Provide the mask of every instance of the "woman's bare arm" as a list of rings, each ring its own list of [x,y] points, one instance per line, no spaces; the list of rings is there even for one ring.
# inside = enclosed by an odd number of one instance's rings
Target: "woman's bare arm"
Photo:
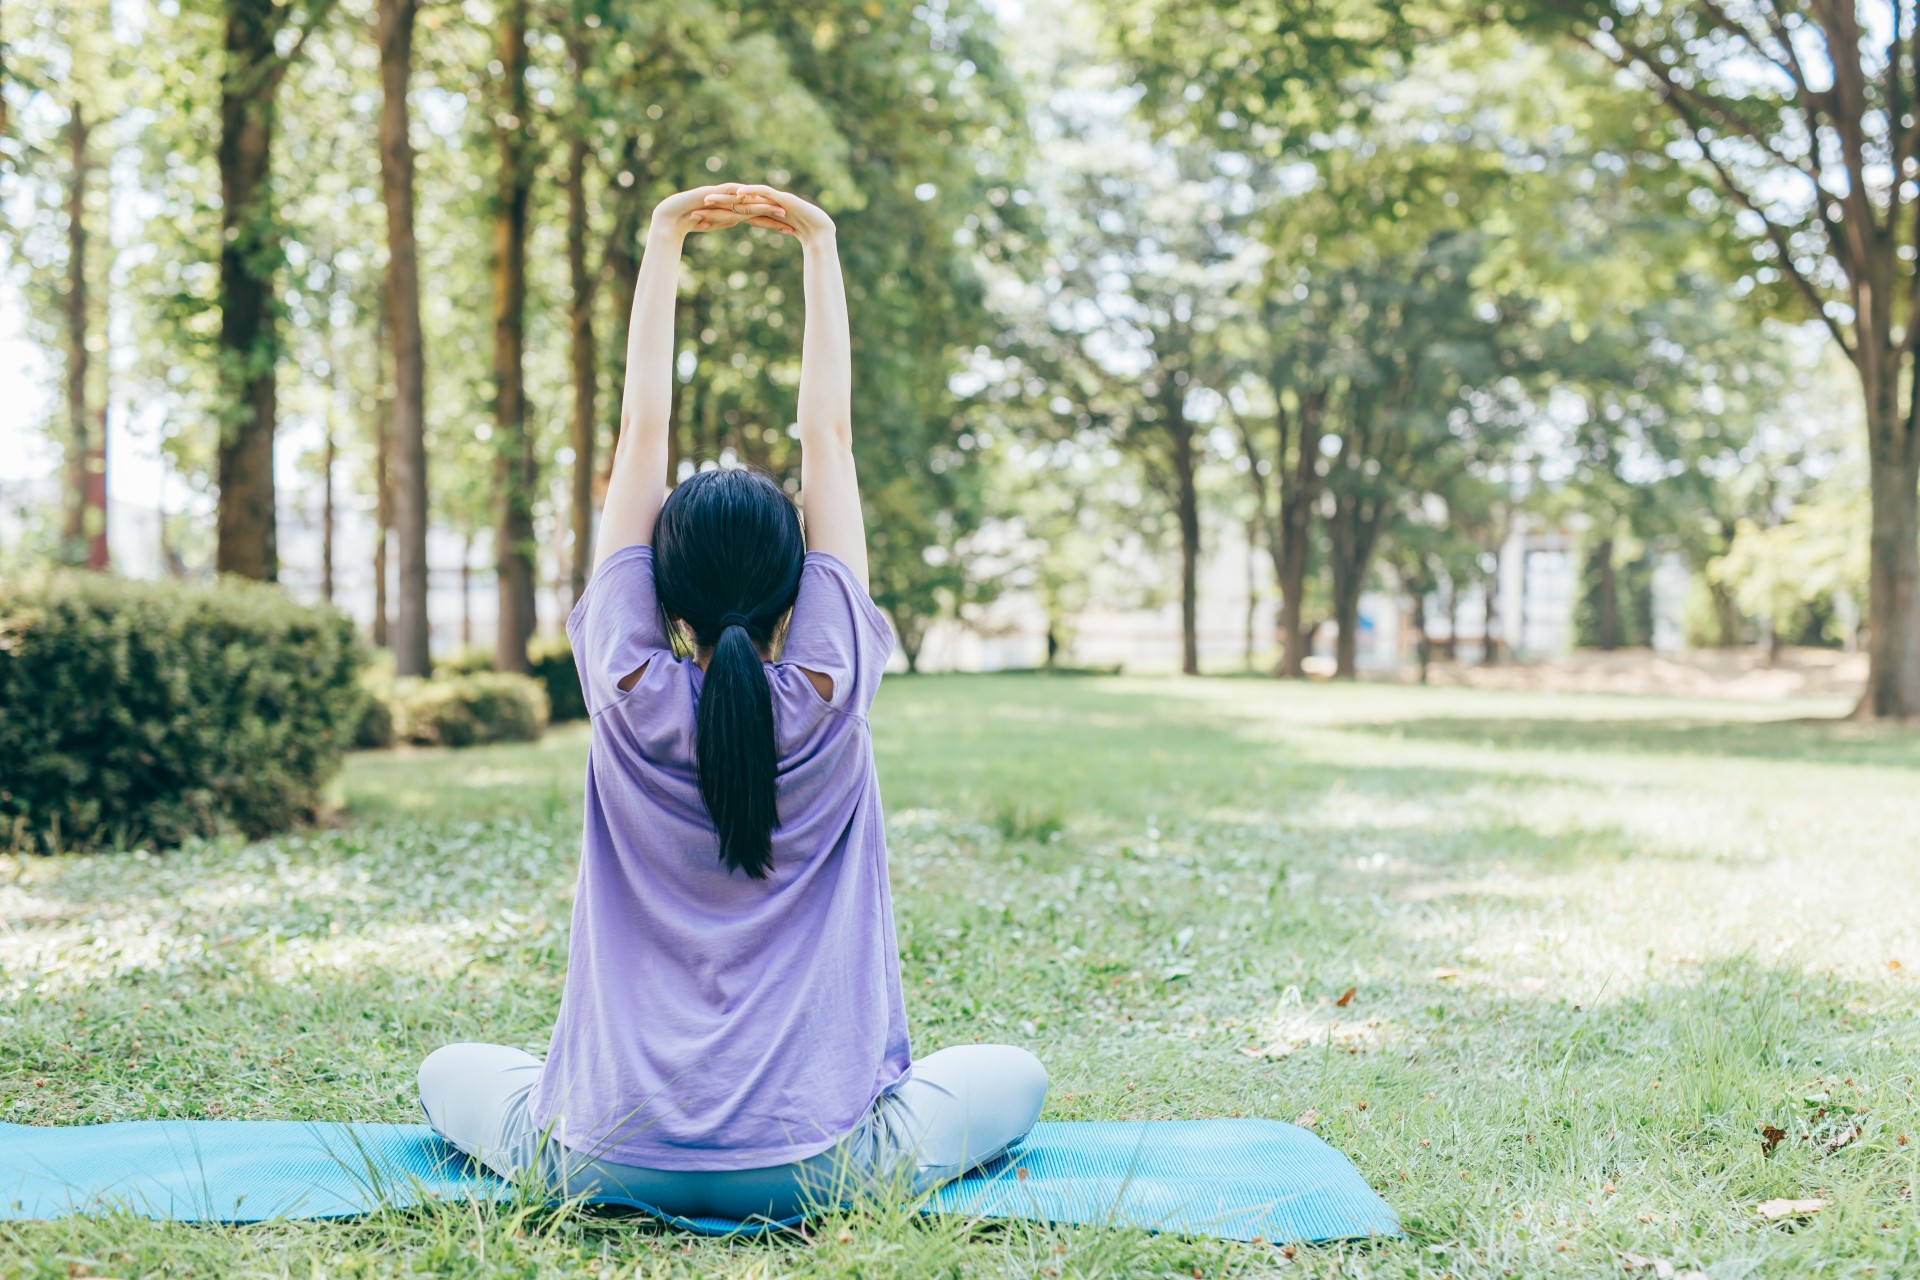
[[[762,216],[797,238],[802,245],[805,316],[797,415],[801,453],[802,506],[808,548],[831,554],[845,563],[864,588],[868,579],[868,558],[852,443],[851,418],[852,377],[848,309],[838,256],[835,224],[825,212],[797,196],[765,186],[729,184],[706,199],[709,206]],[[779,212],[769,215],[763,211],[769,206]]]
[[[596,563],[624,546],[648,544],[667,487],[668,441],[674,371],[674,336],[678,272],[685,236],[691,232],[718,229],[743,222],[791,232],[772,205],[758,197],[741,199],[724,209],[708,206],[705,198],[723,188],[709,186],[675,194],[655,207],[636,286],[627,347],[627,365],[620,412],[620,427],[595,549]]]

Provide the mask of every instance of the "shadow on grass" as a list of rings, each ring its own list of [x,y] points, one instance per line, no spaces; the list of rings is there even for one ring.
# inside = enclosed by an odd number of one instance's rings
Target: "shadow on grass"
[[[1920,769],[1920,731],[1849,720],[1759,720],[1514,718],[1430,718],[1349,725],[1354,731],[1431,741],[1457,742],[1515,750],[1742,758]]]

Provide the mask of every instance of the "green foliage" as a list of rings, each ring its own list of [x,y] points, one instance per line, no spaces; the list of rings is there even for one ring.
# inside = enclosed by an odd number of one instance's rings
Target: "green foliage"
[[[542,686],[548,701],[550,721],[556,723],[587,718],[587,707],[571,647],[564,634],[536,638],[530,648],[530,675]]]
[[[331,608],[296,604],[275,588],[235,582],[201,585],[126,581],[98,575],[49,573],[15,577],[0,584],[0,822],[10,828],[5,843],[72,849],[165,845],[231,827],[255,836],[285,829],[313,814],[349,740],[362,701],[356,678],[364,657],[350,620]]]
[[[534,638],[529,647],[530,676],[543,687],[548,700],[550,721],[556,723],[587,718],[587,710],[569,642],[564,635],[548,635]],[[478,646],[468,646],[443,655],[434,664],[435,679],[473,675],[492,671],[492,652]]]
[[[537,741],[550,719],[545,687],[533,678],[512,673],[480,672],[423,679],[409,676],[395,681],[392,698],[393,736],[398,741],[422,745],[464,747],[496,742]]]
[[[1770,621],[1775,634],[1785,643],[1838,645],[1850,642],[1843,619],[1864,617],[1869,551],[1865,494],[1857,483],[1847,484],[1848,478],[1831,478],[1777,524],[1765,525],[1751,519],[1742,520],[1727,553],[1709,567],[1711,580],[1732,591],[1741,611]]]

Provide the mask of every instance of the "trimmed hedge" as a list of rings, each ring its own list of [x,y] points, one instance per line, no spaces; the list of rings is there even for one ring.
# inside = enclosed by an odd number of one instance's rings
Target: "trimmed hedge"
[[[494,742],[538,740],[549,721],[546,693],[538,681],[518,674],[483,672],[474,674],[438,676],[432,679],[402,678],[393,684],[391,728],[394,739],[418,744],[460,747]]]
[[[47,572],[0,580],[0,845],[61,849],[173,845],[188,837],[234,828],[256,838],[312,817],[349,741],[363,703],[357,680],[365,656],[351,621],[335,609],[294,603],[276,586],[231,580],[205,584],[131,581],[98,574]]]
[[[531,673],[544,687],[549,700],[551,721],[557,722],[587,719],[588,714],[583,692],[568,639],[564,635],[536,638],[529,650]]]
[[[587,710],[569,642],[564,635],[535,637],[529,646],[530,675],[545,687],[550,710],[549,719],[554,723],[587,718]],[[492,654],[488,649],[470,645],[446,655],[434,663],[436,678],[448,675],[469,675],[492,671]]]

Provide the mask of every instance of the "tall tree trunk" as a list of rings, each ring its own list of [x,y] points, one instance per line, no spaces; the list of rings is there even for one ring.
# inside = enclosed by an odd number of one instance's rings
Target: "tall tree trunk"
[[[1610,536],[1601,540],[1593,552],[1599,575],[1597,610],[1598,641],[1602,651],[1615,651],[1622,646],[1622,622],[1619,604],[1619,588],[1614,539]]]
[[[1907,412],[1899,413],[1899,361],[1890,357],[1883,366],[1888,373],[1877,381],[1867,376],[1871,366],[1861,363],[1868,408],[1871,509],[1867,640],[1868,683],[1857,714],[1878,717],[1920,718],[1920,384],[1906,388]],[[1908,325],[1920,324],[1920,315],[1908,318]]]
[[[334,485],[334,473],[337,461],[337,429],[336,416],[340,386],[339,362],[330,331],[328,346],[328,380],[326,409],[322,418],[323,439],[322,450],[322,510],[321,514],[322,552],[321,590],[323,599],[331,603],[335,596],[336,511]]]
[[[383,99],[379,128],[381,187],[386,214],[389,258],[384,291],[394,373],[390,440],[392,525],[397,546],[398,572],[392,639],[397,675],[430,675],[427,542],[428,487],[424,429],[424,345],[420,312],[420,286],[414,212],[415,164],[411,143],[409,95],[416,0],[377,0],[377,33]]]
[[[501,671],[525,672],[529,669],[527,647],[535,627],[535,547],[532,514],[536,468],[527,421],[524,376],[526,251],[532,151],[528,141],[529,103],[527,80],[528,0],[507,0],[500,14],[498,54],[501,82],[495,121],[498,173],[494,212],[492,276],[495,415],[496,547],[498,588],[498,622],[493,666]]]
[[[388,586],[389,574],[389,531],[392,518],[390,450],[391,414],[383,398],[376,402],[375,438],[375,473],[376,525],[373,554],[374,606],[372,625],[372,643],[379,647],[388,647],[390,642]],[[379,332],[384,335],[384,323]]]
[[[1170,446],[1169,455],[1176,483],[1176,506],[1181,542],[1181,668],[1184,675],[1195,676],[1199,674],[1197,638],[1197,595],[1201,532],[1197,491],[1197,463],[1193,429],[1184,412],[1184,389],[1168,378],[1168,392],[1162,400]]]
[[[461,624],[461,641],[463,649],[473,646],[472,585],[472,550],[475,536],[469,532],[464,535],[460,568]]]
[[[592,559],[594,469],[597,434],[597,354],[593,312],[597,281],[589,269],[587,252],[588,218],[586,175],[589,157],[584,117],[570,131],[566,175],[567,213],[566,246],[570,283],[570,361],[573,386],[572,463],[570,514],[572,545],[569,560],[569,602],[577,601],[584,592]],[[576,14],[569,30],[568,43],[577,109],[583,97],[588,52],[580,16]]]
[[[1247,599],[1244,622],[1243,651],[1243,669],[1250,674],[1254,669],[1256,618],[1258,607],[1258,541],[1261,531],[1261,523],[1255,518],[1247,521],[1246,532],[1247,543],[1245,565],[1245,582]]]
[[[1493,553],[1495,562],[1493,570],[1482,580],[1483,601],[1482,650],[1479,665],[1489,667],[1498,665],[1501,660],[1501,641],[1496,632],[1504,633],[1505,625],[1502,615],[1501,574],[1505,541],[1504,536],[1496,545]],[[1522,579],[1524,583],[1526,551],[1522,550]]]
[[[68,433],[65,443],[65,472],[61,560],[106,569],[104,475],[105,409],[96,417],[89,405],[92,376],[88,276],[89,241],[85,200],[91,169],[89,146],[92,128],[77,97],[70,103],[67,136],[69,155],[69,182],[67,206],[68,258],[65,297]]]
[[[1296,439],[1292,439],[1292,459],[1288,459],[1289,422],[1283,408],[1278,416],[1281,443],[1273,468],[1279,483],[1279,538],[1270,543],[1281,600],[1280,628],[1283,650],[1278,674],[1283,678],[1304,679],[1306,658],[1310,656],[1313,636],[1305,620],[1304,608],[1314,517],[1326,479],[1319,460],[1318,444],[1326,408],[1326,393],[1320,388],[1301,390]],[[1271,379],[1276,389],[1284,385],[1285,370],[1278,370]]]
[[[223,386],[217,463],[216,569],[263,581],[278,578],[274,467],[277,402],[275,370],[278,356],[273,279],[283,251],[270,190],[274,98],[283,64],[274,47],[282,16],[272,0],[226,0],[218,159],[221,188],[221,225],[219,357]]]
[[[638,134],[630,130],[623,142],[614,181],[614,216],[605,251],[605,268],[616,337],[611,350],[610,376],[616,391],[624,385],[626,363],[625,336],[633,306],[640,262],[639,243],[644,187],[640,171]],[[608,448],[597,451],[598,481],[604,491],[618,439],[610,439]],[[668,484],[672,484],[677,476],[677,427],[670,426]],[[609,415],[611,433],[618,435],[617,415]],[[674,398],[677,409],[679,385],[676,378]]]
[[[1375,551],[1382,512],[1380,499],[1368,500],[1354,494],[1340,493],[1336,498],[1333,518],[1330,524],[1332,594],[1336,627],[1336,678],[1353,679],[1357,677],[1358,604],[1365,587]]]

